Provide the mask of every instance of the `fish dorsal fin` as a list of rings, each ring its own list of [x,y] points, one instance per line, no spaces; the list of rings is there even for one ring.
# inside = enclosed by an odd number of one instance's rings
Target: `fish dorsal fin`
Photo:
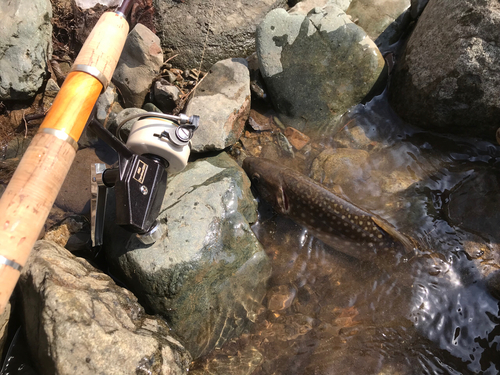
[[[399,232],[393,225],[386,221],[380,218],[373,216],[372,221],[381,229],[387,233],[396,240],[400,242],[404,247],[407,252],[411,252],[417,247],[415,241]]]

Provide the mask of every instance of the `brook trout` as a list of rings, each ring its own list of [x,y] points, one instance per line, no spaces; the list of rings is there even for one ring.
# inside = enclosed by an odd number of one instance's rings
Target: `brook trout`
[[[383,219],[351,203],[302,174],[290,168],[284,167],[268,159],[249,157],[244,160],[243,167],[261,197],[273,206],[277,212],[289,217],[299,224],[304,226],[316,237],[332,248],[364,261],[377,261],[398,254],[403,255],[416,249],[416,243],[396,230],[392,225]]]

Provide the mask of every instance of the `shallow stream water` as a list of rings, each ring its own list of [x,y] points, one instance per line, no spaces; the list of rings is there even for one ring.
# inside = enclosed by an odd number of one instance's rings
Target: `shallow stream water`
[[[489,142],[455,138],[420,131],[405,124],[392,112],[383,93],[367,104],[354,107],[342,120],[345,125],[340,133],[318,145],[316,149],[347,147],[368,151],[367,163],[354,167],[343,176],[319,175],[323,185],[338,190],[338,180],[343,195],[352,202],[386,219],[402,232],[416,239],[422,248],[390,271],[383,271],[329,248],[291,220],[276,214],[264,201],[259,204],[260,217],[253,229],[272,262],[273,272],[262,310],[244,335],[195,363],[191,372],[197,374],[494,374],[500,373],[500,326],[499,301],[487,289],[486,276],[498,268],[498,245],[499,179],[500,148]],[[319,174],[311,171],[312,159],[318,154],[311,149],[296,156],[297,163],[288,157],[281,163],[293,165],[307,175]]]

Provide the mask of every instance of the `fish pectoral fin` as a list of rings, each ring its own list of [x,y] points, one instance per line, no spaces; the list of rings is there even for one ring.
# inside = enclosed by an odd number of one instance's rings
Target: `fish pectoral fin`
[[[387,233],[396,240],[400,242],[403,246],[405,248],[406,252],[410,252],[414,251],[417,246],[416,242],[412,239],[401,233],[390,223],[380,218],[372,217],[372,220],[379,228]]]

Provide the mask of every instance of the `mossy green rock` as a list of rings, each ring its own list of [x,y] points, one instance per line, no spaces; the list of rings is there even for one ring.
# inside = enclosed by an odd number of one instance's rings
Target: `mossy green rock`
[[[142,245],[135,237],[117,226],[109,227],[106,234],[107,256],[127,284],[152,311],[165,317],[172,328],[195,358],[205,354],[220,346],[227,340],[240,334],[257,313],[266,290],[266,286],[271,270],[268,258],[251,230],[249,223],[256,221],[256,204],[250,190],[250,182],[241,168],[226,153],[200,160],[189,164],[184,171],[169,178],[167,190],[159,217],[161,225],[165,226],[168,234],[151,246]]]
[[[354,24],[342,10],[332,3],[328,3],[324,8],[315,8],[306,16],[299,14],[288,14],[284,9],[277,9],[270,12],[258,26],[256,43],[260,69],[265,81],[271,100],[283,123],[312,136],[335,132],[338,118],[352,106],[363,100],[372,90],[379,79],[384,67],[384,61],[377,47],[361,28]]]

